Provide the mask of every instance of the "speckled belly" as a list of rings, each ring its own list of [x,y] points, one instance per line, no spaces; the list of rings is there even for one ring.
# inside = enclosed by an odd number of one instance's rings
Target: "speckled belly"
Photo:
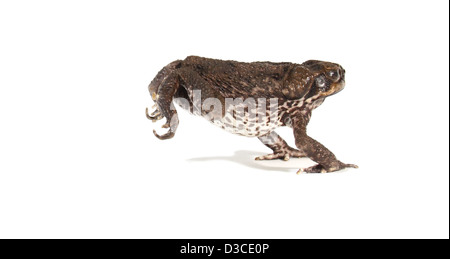
[[[212,123],[231,133],[251,137],[257,137],[265,135],[271,132],[282,125],[278,115],[278,111],[268,110],[258,112],[253,110],[249,112],[248,111],[240,112],[237,110],[232,109],[228,109],[223,117],[213,120],[209,119]]]
[[[191,113],[202,117],[225,130],[231,133],[251,137],[257,137],[265,135],[273,131],[277,128],[283,125],[281,119],[287,110],[300,103],[299,101],[288,101],[279,106],[278,99],[253,99],[249,98],[245,100],[234,99],[230,100],[231,106],[225,98],[225,103],[218,101],[212,102],[213,106],[201,102],[201,98],[196,98],[192,97],[195,93],[189,92],[190,100],[183,103],[183,98],[173,100],[181,107],[190,110]],[[205,111],[205,107],[212,108]]]

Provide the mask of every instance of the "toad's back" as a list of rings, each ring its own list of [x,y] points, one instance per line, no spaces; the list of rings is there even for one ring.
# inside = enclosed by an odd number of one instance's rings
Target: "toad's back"
[[[187,89],[184,95],[179,93],[179,97],[187,97],[191,107],[203,107],[205,99],[213,97],[221,103],[213,107],[216,111],[221,110],[220,114],[209,111],[190,109],[193,113],[201,116],[227,131],[239,135],[253,137],[263,136],[283,125],[281,118],[287,107],[290,107],[281,92],[282,83],[287,74],[295,64],[291,63],[254,62],[250,63],[217,60],[194,56],[190,56],[183,61],[180,67],[194,72],[193,78],[198,76],[196,84],[184,86],[182,90]],[[176,102],[182,107],[187,107],[177,98]],[[196,97],[195,94],[201,94],[201,97]]]
[[[295,64],[286,62],[281,63],[265,62],[253,62],[249,63],[233,61],[226,61],[193,56],[189,56],[181,63],[181,67],[186,67],[197,73],[204,81],[209,83],[211,87],[217,89],[224,97],[239,98],[246,98],[251,97],[256,98],[260,97],[269,98],[284,98],[281,92],[283,85],[283,81]]]

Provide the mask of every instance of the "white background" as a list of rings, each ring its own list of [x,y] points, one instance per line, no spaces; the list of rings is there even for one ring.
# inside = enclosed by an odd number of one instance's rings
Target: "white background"
[[[29,238],[449,238],[449,54],[448,1],[202,1],[0,1],[0,238]],[[161,141],[153,136],[152,129],[158,126],[145,119],[144,109],[152,104],[147,89],[148,84],[164,65],[190,55],[245,61],[286,61],[300,63],[308,59],[318,59],[340,63],[347,71],[346,90],[328,99],[313,115],[308,132],[335,153],[343,162],[359,164],[360,169],[322,175],[295,175],[296,169],[314,164],[308,158],[283,161],[256,162],[252,158],[270,151],[255,139],[232,135],[197,117],[181,112],[178,132],[173,140]],[[291,129],[280,129],[279,133],[293,145]]]

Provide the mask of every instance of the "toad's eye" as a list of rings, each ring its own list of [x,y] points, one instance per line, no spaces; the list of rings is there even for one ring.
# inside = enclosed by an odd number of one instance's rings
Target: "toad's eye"
[[[317,87],[319,87],[321,89],[325,89],[326,87],[326,81],[324,77],[322,76],[320,76],[316,78],[316,83]]]
[[[340,76],[339,72],[334,70],[329,71],[327,73],[327,77],[334,81],[335,81],[339,80]]]

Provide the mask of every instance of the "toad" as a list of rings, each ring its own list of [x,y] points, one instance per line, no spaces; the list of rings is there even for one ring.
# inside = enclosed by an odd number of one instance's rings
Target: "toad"
[[[227,61],[194,56],[190,56],[185,59],[172,62],[163,68],[151,82],[148,88],[155,105],[151,113],[146,109],[146,117],[154,122],[166,118],[166,122],[162,127],[167,129],[167,133],[161,135],[153,131],[156,137],[163,140],[172,138],[175,134],[179,121],[178,116],[174,103],[196,115],[201,116],[227,131],[241,136],[256,137],[274,152],[264,156],[256,157],[256,160],[264,160],[281,159],[286,161],[292,158],[308,157],[318,164],[297,172],[322,173],[332,172],[347,168],[357,168],[356,165],[343,163],[337,159],[335,155],[319,142],[308,136],[307,131],[307,126],[310,120],[312,111],[323,103],[326,98],[339,92],[345,87],[345,70],[339,64],[315,60],[310,60],[300,64],[285,62],[280,63],[266,62],[247,62]],[[277,127],[292,127],[294,135],[296,148],[291,147],[274,131]]]

